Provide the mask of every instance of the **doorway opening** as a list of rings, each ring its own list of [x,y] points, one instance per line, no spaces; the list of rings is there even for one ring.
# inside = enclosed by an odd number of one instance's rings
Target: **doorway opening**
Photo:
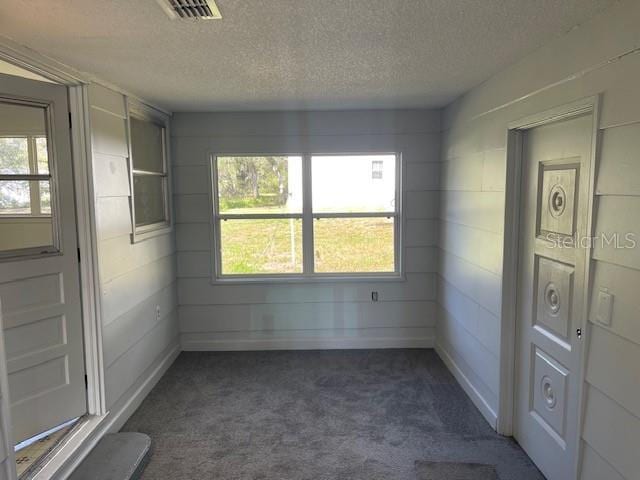
[[[23,57],[14,63],[0,47],[0,263],[0,317],[5,344],[6,380],[9,403],[6,407],[6,434],[16,466],[9,478],[38,478],[44,469],[54,471],[75,455],[85,439],[98,427],[105,416],[100,346],[100,335],[94,291],[94,273],[90,189],[85,112],[86,86],[71,78],[48,78],[46,67],[32,68]]]

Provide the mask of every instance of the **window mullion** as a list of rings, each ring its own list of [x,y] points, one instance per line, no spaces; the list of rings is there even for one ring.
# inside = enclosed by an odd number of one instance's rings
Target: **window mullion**
[[[255,214],[216,214],[217,218],[219,218],[223,221],[230,220],[258,220],[262,219],[266,220],[281,219],[302,219],[304,215],[298,214],[272,214],[266,213],[264,214],[259,213]]]
[[[167,177],[167,174],[162,172],[156,172],[137,169],[133,169],[133,173],[136,175],[143,176],[152,176],[163,177]]]
[[[31,215],[38,216],[41,214],[40,196],[40,181],[30,181],[29,184],[31,208],[30,206]],[[36,151],[36,142],[35,137],[30,136],[28,139],[28,150],[29,172],[31,174],[38,174]]]
[[[312,200],[312,184],[311,157],[308,153],[302,156],[303,188],[303,274],[310,275],[314,273],[314,254],[313,223]]]
[[[334,218],[398,218],[398,212],[327,212],[325,213],[314,213],[313,216],[314,219],[321,219],[325,218],[329,219]]]

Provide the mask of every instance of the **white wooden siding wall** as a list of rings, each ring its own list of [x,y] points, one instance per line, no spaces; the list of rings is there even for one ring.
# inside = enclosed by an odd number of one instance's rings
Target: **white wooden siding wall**
[[[438,200],[440,111],[417,111],[356,112],[176,114],[172,122],[174,196],[177,224],[178,268],[178,291],[182,347],[188,350],[260,349],[265,348],[337,348],[354,347],[433,346],[435,315],[435,285]],[[294,153],[303,151],[326,153],[350,153],[402,151],[405,168],[404,208],[406,219],[405,242],[406,282],[368,282],[293,284],[212,285],[208,167],[209,153]],[[372,290],[379,291],[379,303],[371,303]]]
[[[122,95],[97,85],[92,85],[89,90],[92,148],[99,262],[101,313],[103,328],[103,346],[105,369],[105,385],[108,408],[127,401],[133,391],[147,380],[148,374],[178,347],[178,335],[175,253],[175,238],[172,232],[135,244],[131,243],[130,189],[127,160],[128,156],[125,99]]]
[[[511,121],[581,98],[603,92],[600,123],[602,139],[599,167],[597,173],[596,232],[609,234],[633,232],[640,239],[640,54],[640,3],[624,0],[599,17],[537,51],[472,91],[447,109],[444,116],[439,293],[438,348],[492,424],[497,410],[499,353],[498,349],[501,295],[501,274],[507,125]],[[582,479],[639,479],[640,402],[640,300],[637,287],[640,283],[640,241],[635,249],[618,249],[598,246],[594,251],[593,292],[606,287],[615,295],[611,327],[595,323],[595,294],[592,300],[587,338],[589,342],[582,468]]]

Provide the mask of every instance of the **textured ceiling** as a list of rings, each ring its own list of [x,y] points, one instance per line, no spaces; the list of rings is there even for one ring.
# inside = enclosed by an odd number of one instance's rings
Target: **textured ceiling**
[[[609,6],[616,0],[223,0],[217,1],[224,19],[196,23],[169,19],[155,0],[1,0],[0,5],[0,34],[71,66],[104,79],[172,111],[382,108],[441,107],[505,66]]]

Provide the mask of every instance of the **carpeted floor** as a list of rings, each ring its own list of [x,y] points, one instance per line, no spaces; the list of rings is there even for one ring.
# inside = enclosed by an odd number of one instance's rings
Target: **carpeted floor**
[[[433,350],[355,350],[351,351],[306,351],[182,353],[122,430],[149,433],[153,442],[153,456],[143,476],[145,480],[203,479],[318,480],[342,479],[365,480],[390,479],[415,480],[425,478],[419,470],[431,462],[459,462],[492,465],[501,480],[526,480],[544,478],[514,441],[497,435],[488,425]]]

